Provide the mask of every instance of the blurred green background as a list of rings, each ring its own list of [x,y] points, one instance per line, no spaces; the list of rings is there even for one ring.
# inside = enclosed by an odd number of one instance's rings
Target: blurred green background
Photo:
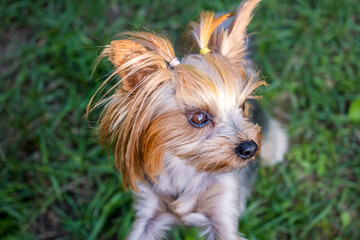
[[[188,22],[196,18],[201,10],[234,11],[240,1],[226,0],[184,0],[154,1],[150,0],[114,1],[97,1],[1,0],[0,5],[0,182],[0,239],[124,239],[133,221],[132,194],[122,189],[119,175],[94,136],[96,123],[84,119],[85,108],[90,98],[111,68],[110,64],[102,62],[91,80],[90,75],[102,46],[110,42],[114,35],[125,30],[138,30],[139,26],[167,34],[177,47]],[[289,133],[291,146],[284,163],[270,168],[262,168],[246,212],[240,222],[239,229],[249,239],[360,239],[360,75],[359,71],[360,43],[360,5],[358,0],[322,0],[314,1],[264,0],[257,9],[249,31],[255,33],[252,37],[253,55],[269,86],[258,91],[264,96],[261,102],[276,118],[283,122]],[[169,233],[169,239],[196,239],[194,229],[178,228]]]

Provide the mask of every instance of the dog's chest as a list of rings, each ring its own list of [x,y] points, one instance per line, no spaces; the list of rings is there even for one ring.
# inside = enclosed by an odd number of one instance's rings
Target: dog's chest
[[[154,190],[162,195],[166,195],[170,197],[175,198],[184,197],[184,195],[192,195],[190,196],[198,195],[205,191],[207,187],[213,183],[216,177],[215,175],[211,175],[207,173],[200,173],[196,172],[193,168],[189,166],[182,160],[167,153],[164,158],[164,172],[159,176],[158,180],[158,184],[154,185]]]

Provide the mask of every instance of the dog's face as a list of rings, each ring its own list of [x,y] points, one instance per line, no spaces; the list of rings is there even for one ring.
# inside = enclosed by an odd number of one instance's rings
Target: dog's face
[[[173,81],[173,86],[168,86],[173,90],[169,91],[168,102],[172,102],[172,108],[154,120],[148,131],[149,141],[154,140],[154,132],[158,135],[154,145],[161,141],[166,145],[164,149],[181,158],[199,171],[216,172],[225,172],[240,168],[246,165],[249,161],[254,160],[260,147],[262,137],[258,126],[248,121],[248,113],[249,107],[246,100],[261,82],[256,82],[256,76],[248,75],[243,67],[235,67],[225,58],[220,55],[206,55],[192,55],[184,59],[182,63],[188,70],[182,77]],[[150,146],[150,150],[157,146]],[[156,131],[161,128],[161,132]]]
[[[130,33],[128,39],[114,41],[106,47],[101,56],[106,57],[114,64],[115,70],[111,76],[120,75],[122,82],[115,85],[115,93],[106,99],[107,103],[100,119],[100,139],[105,144],[113,144],[115,162],[123,175],[124,183],[136,189],[135,181],[147,178],[154,182],[156,177],[162,171],[164,153],[168,152],[178,157],[200,172],[226,172],[239,169],[256,158],[261,142],[260,127],[248,121],[248,113],[249,107],[245,100],[252,98],[253,91],[265,82],[257,81],[257,76],[251,72],[245,58],[245,46],[246,28],[251,18],[251,13],[258,1],[253,1],[242,4],[239,8],[229,29],[213,31],[229,14],[216,19],[212,13],[203,13],[198,24],[193,23],[193,36],[201,49],[210,49],[210,53],[202,54],[193,54],[185,57],[178,66],[169,66],[169,62],[175,57],[171,44],[168,40],[150,33]]]

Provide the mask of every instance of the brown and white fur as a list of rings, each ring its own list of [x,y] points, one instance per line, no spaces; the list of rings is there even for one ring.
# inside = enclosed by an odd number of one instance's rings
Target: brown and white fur
[[[253,94],[257,87],[266,83],[258,80],[258,75],[246,55],[246,28],[252,17],[252,12],[260,0],[250,0],[242,3],[237,10],[229,27],[221,27],[221,23],[232,15],[226,14],[216,18],[213,13],[205,12],[201,14],[199,23],[190,23],[191,34],[198,47],[203,50],[203,54],[191,54],[184,57],[178,65],[168,65],[175,57],[173,48],[169,40],[156,34],[143,32],[125,33],[126,38],[122,40],[115,40],[105,47],[100,57],[108,59],[114,66],[114,71],[101,88],[115,75],[121,78],[109,92],[115,92],[92,107],[105,106],[99,120],[99,131],[101,144],[113,146],[115,163],[122,175],[124,186],[134,190],[135,198],[136,219],[127,239],[163,239],[171,226],[177,224],[199,227],[201,236],[211,239],[241,239],[238,229],[238,219],[245,208],[251,187],[256,177],[258,163],[257,156],[260,151],[261,162],[267,165],[281,161],[287,149],[287,140],[286,135],[277,122],[269,117],[258,105]],[[252,155],[245,157],[239,153],[239,146],[246,142],[252,142],[256,148]],[[88,112],[91,110],[93,98],[89,104]],[[198,121],[204,121],[202,126],[196,125]]]

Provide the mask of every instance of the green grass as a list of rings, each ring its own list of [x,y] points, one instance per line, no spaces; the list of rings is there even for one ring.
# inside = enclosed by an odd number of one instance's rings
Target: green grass
[[[91,81],[90,75],[101,46],[109,42],[115,34],[127,30],[136,30],[140,26],[169,35],[177,45],[188,21],[196,18],[201,9],[220,11],[234,10],[239,2],[214,0],[208,1],[125,1],[94,1],[90,2],[5,0],[0,2],[0,82],[0,236],[5,239],[124,239],[133,221],[132,194],[122,189],[120,176],[99,146],[92,129],[84,118],[86,104],[102,81],[95,81],[112,69],[108,63],[101,63]],[[289,132],[291,147],[284,163],[270,168],[262,168],[245,216],[240,220],[240,230],[250,239],[360,239],[360,128],[359,120],[360,76],[359,70],[360,42],[360,6],[357,0],[340,1],[336,0],[300,1],[264,0],[258,8],[250,28],[253,35],[253,56],[270,86],[261,90],[263,105],[284,123]],[[179,228],[169,234],[171,239],[194,239],[194,230]]]

